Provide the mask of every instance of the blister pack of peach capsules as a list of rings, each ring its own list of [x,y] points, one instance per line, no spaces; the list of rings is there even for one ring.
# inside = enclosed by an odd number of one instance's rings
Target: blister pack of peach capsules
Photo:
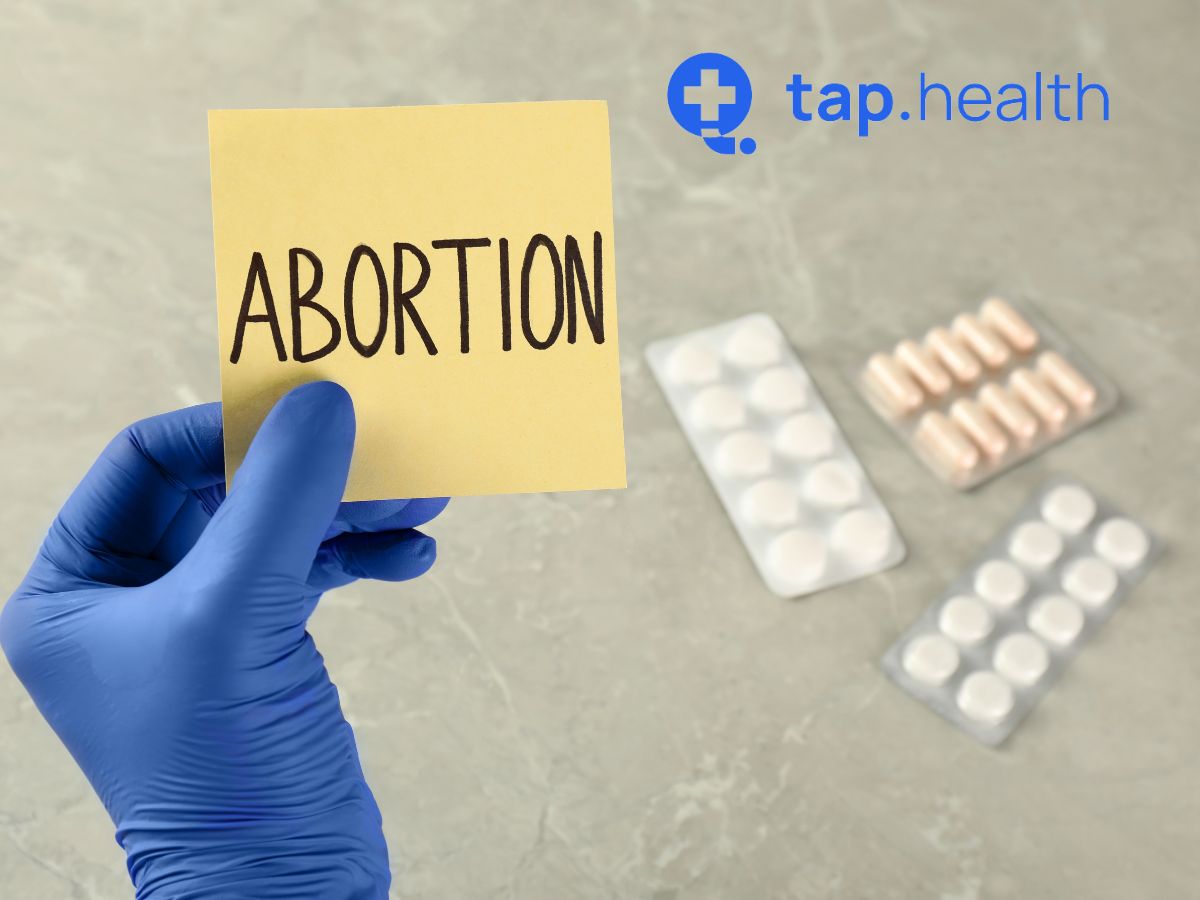
[[[871,405],[907,441],[932,470],[955,487],[969,489],[1076,432],[1109,412],[1117,403],[1117,389],[1067,341],[1031,310],[995,296],[984,301],[976,311],[960,313],[952,322],[931,328],[922,336],[905,338],[890,348],[872,354],[858,374],[858,386]]]

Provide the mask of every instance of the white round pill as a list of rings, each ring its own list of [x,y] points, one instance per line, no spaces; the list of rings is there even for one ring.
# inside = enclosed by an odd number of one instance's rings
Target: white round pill
[[[833,448],[834,432],[828,421],[818,414],[812,413],[799,413],[788,418],[776,432],[774,441],[776,449],[782,454],[793,459],[811,460],[829,455]]]
[[[1074,561],[1068,565],[1062,576],[1062,586],[1070,596],[1090,607],[1100,607],[1112,598],[1118,585],[1118,577],[1116,572],[1107,562],[1095,557],[1084,557]]]
[[[753,368],[771,365],[779,360],[781,353],[781,342],[778,333],[763,321],[751,321],[736,329],[726,342],[723,350],[725,358],[735,365],[742,368]]]
[[[1056,560],[1062,553],[1064,544],[1061,534],[1051,526],[1041,521],[1031,521],[1021,524],[1012,534],[1009,544],[1009,553],[1018,561],[1034,569],[1044,569]]]
[[[947,636],[960,643],[968,646],[977,644],[991,633],[993,626],[993,616],[987,607],[975,597],[967,596],[956,596],[946,602],[939,613],[938,622],[940,628]]]
[[[1096,512],[1096,502],[1090,493],[1076,485],[1062,485],[1049,492],[1042,501],[1041,510],[1043,517],[1058,529],[1068,534],[1076,534],[1083,530],[1092,520]]]
[[[796,370],[781,366],[769,369],[757,377],[750,388],[750,403],[758,409],[769,414],[778,414],[792,412],[805,406],[807,402],[807,382]]]
[[[998,724],[1011,712],[1014,702],[1014,694],[1011,685],[994,671],[976,671],[967,676],[960,685],[956,700],[960,710],[969,718],[982,724],[993,725]]]
[[[692,340],[679,345],[668,357],[666,365],[667,373],[671,380],[677,383],[687,385],[696,385],[705,384],[716,380],[720,373],[720,355],[711,345],[699,340]]]
[[[1013,683],[1022,686],[1030,686],[1040,679],[1049,667],[1050,657],[1046,646],[1033,635],[1024,632],[1007,635],[999,642],[994,652],[993,665],[998,672]]]
[[[933,634],[924,634],[910,641],[905,648],[902,659],[903,668],[909,676],[925,685],[937,687],[945,683],[958,668],[960,659],[958,651],[954,644],[941,635]]]
[[[892,545],[893,527],[887,516],[876,510],[855,509],[839,517],[832,530],[832,544],[837,552],[860,565],[872,565],[883,560]]]
[[[772,571],[790,586],[800,588],[815,583],[826,571],[828,551],[825,540],[820,533],[805,528],[795,528],[784,532],[773,539],[768,548],[768,563]]]
[[[1028,582],[1023,572],[1013,563],[1003,560],[992,560],[983,564],[976,572],[974,580],[974,587],[976,594],[1000,608],[1009,608],[1015,605],[1026,593]]]
[[[861,479],[857,471],[851,466],[839,460],[831,459],[815,464],[805,477],[803,484],[803,494],[811,502],[822,507],[841,508],[853,505],[861,498]]]
[[[1146,558],[1150,548],[1150,540],[1145,530],[1131,520],[1123,518],[1113,518],[1103,523],[1097,531],[1094,546],[1097,553],[1106,560],[1119,568],[1126,569],[1134,568]]]
[[[1066,646],[1075,640],[1082,630],[1085,619],[1082,609],[1076,602],[1062,595],[1054,594],[1040,598],[1031,608],[1028,618],[1028,624],[1031,630],[1045,640],[1057,646]]]
[[[690,412],[693,423],[699,428],[710,430],[724,430],[733,428],[744,424],[746,416],[745,406],[739,393],[731,388],[719,385],[705,388],[692,401]]]
[[[764,474],[770,469],[771,455],[770,445],[759,433],[748,431],[739,431],[725,437],[718,446],[715,453],[715,459],[718,470],[727,477],[752,477]]]
[[[792,483],[779,479],[769,478],[756,482],[744,491],[740,500],[740,507],[743,515],[754,524],[766,527],[781,527],[792,523],[797,520],[799,500],[796,490]]]

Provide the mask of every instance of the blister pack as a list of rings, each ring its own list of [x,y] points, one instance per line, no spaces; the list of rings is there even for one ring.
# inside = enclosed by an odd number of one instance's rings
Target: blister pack
[[[950,323],[930,328],[920,340],[909,338],[871,356],[855,376],[860,389],[871,405],[940,477],[958,488],[968,489],[1074,433],[1109,412],[1117,403],[1116,387],[1051,326],[1027,308],[994,297],[984,301],[976,312],[963,312]]]
[[[1161,547],[1147,528],[1127,518],[1082,485],[1061,477],[1048,482],[963,574],[955,580],[885,654],[881,666],[898,685],[968,733],[991,746],[1002,742],[1042,697],[1087,640],[1105,622],[1146,571]]]
[[[902,560],[906,550],[894,523],[812,381],[773,319],[761,313],[649,345],[646,354],[650,367],[766,585],[780,597],[795,597],[886,569]]]

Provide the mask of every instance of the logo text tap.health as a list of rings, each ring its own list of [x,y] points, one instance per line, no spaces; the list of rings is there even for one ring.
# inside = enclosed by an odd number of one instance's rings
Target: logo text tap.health
[[[1104,85],[1086,80],[1082,71],[1072,77],[1035,70],[1026,80],[1011,80],[995,86],[976,81],[958,85],[935,80],[922,71],[915,80],[915,110],[900,106],[895,89],[883,82],[844,83],[832,80],[823,84],[807,80],[802,73],[795,73],[784,86],[793,118],[800,122],[845,123],[861,137],[868,137],[875,125],[894,118],[900,121],[960,121],[973,124],[991,120],[1003,123],[1072,123],[1089,119],[1110,120],[1110,95]],[[676,121],[686,132],[700,137],[711,150],[726,155],[754,153],[758,145],[752,137],[735,138],[731,133],[745,121],[751,107],[752,89],[747,72],[733,59],[720,53],[699,53],[683,61],[672,74],[667,89],[668,108]]]

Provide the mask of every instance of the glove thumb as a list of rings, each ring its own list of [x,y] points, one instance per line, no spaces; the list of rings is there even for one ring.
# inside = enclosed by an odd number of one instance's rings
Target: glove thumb
[[[345,488],[355,438],[355,420],[352,400],[345,390],[333,382],[314,382],[295,388],[278,401],[259,429],[225,500],[187,556],[172,573],[203,583],[219,582],[231,585],[267,582],[304,584],[322,541],[335,516]]]

